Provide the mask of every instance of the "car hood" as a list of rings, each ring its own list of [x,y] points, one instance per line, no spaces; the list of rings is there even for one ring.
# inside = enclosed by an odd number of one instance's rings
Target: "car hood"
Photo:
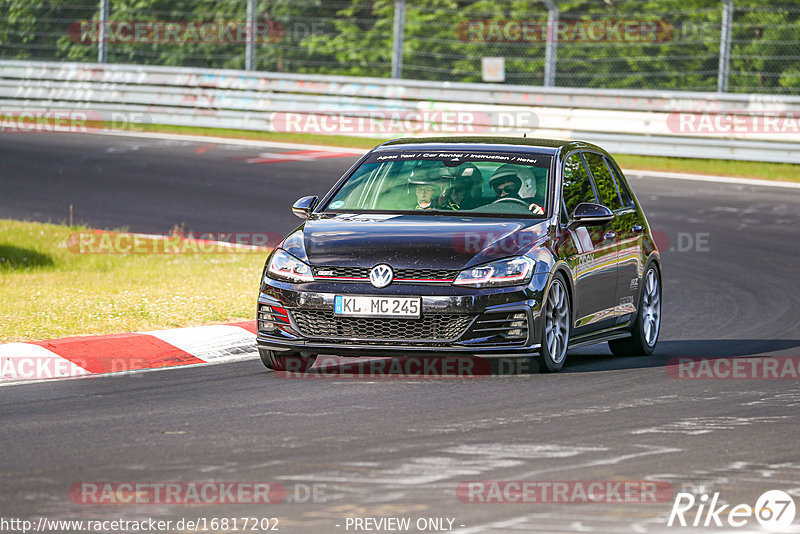
[[[294,233],[284,241],[282,248],[313,265],[359,267],[371,267],[378,263],[387,263],[395,268],[418,268],[461,269],[496,259],[523,254],[544,237],[547,223],[538,219],[515,219],[451,216],[360,214],[313,215]]]

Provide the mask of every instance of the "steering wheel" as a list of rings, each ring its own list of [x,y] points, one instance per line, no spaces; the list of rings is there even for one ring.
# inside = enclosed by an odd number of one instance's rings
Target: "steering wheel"
[[[492,204],[495,204],[503,202],[516,202],[522,204],[527,208],[528,207],[528,203],[520,199],[512,197],[503,197],[505,198],[500,198],[495,200]]]
[[[544,214],[544,211],[542,207],[535,203],[529,203],[521,199],[512,197],[504,197],[494,201],[493,204],[496,204],[502,202],[515,202],[523,205],[527,209],[532,212],[536,214]]]

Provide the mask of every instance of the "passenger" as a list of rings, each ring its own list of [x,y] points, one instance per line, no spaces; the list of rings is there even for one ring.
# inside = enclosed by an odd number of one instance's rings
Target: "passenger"
[[[431,210],[437,208],[437,201],[442,193],[445,180],[450,180],[451,176],[447,173],[446,169],[440,168],[432,169],[416,169],[408,179],[408,184],[414,187],[416,198],[416,204],[413,210]]]
[[[459,210],[468,210],[476,208],[480,205],[481,190],[483,185],[483,178],[479,169],[473,163],[467,163],[456,168],[453,183],[438,200],[438,204],[442,209]]]

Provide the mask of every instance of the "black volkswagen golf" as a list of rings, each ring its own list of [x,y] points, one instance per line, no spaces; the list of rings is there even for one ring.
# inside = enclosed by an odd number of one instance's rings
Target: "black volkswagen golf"
[[[437,138],[388,141],[367,153],[320,199],[309,195],[298,200],[291,210],[305,221],[273,250],[264,267],[257,307],[258,347],[264,365],[275,370],[307,370],[320,353],[346,356],[477,355],[514,355],[539,359],[540,370],[561,370],[569,348],[606,341],[615,355],[644,355],[652,353],[658,340],[661,309],[661,260],[642,209],[616,162],[602,149],[586,142],[497,137]]]

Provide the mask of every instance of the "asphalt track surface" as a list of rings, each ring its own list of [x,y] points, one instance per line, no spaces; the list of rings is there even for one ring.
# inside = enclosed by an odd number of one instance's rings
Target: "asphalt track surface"
[[[800,191],[643,177],[630,179],[653,226],[671,241],[663,256],[664,277],[663,326],[656,354],[646,358],[612,358],[604,345],[572,352],[561,374],[501,374],[465,379],[286,379],[267,371],[258,360],[108,377],[0,387],[0,516],[60,519],[278,517],[281,532],[346,532],[346,517],[378,517],[451,517],[456,532],[664,532],[672,501],[653,504],[469,504],[455,497],[460,482],[503,480],[554,481],[656,480],[671,483],[675,491],[719,492],[722,502],[752,504],[765,489],[782,489],[800,498],[800,453],[797,448],[800,393],[797,380],[678,380],[667,374],[669,358],[692,356],[797,356],[800,352],[800,239]],[[100,228],[126,227],[141,232],[165,232],[177,224],[198,231],[288,231],[298,222],[289,212],[290,202],[305,194],[323,193],[354,160],[350,157],[264,164],[243,163],[248,156],[288,150],[98,136],[28,134],[0,136],[0,218],[64,221],[72,202],[76,221]],[[81,481],[279,481],[291,495],[317,483],[317,501],[261,505],[143,505],[93,506],[73,503],[67,495],[71,485]]]

